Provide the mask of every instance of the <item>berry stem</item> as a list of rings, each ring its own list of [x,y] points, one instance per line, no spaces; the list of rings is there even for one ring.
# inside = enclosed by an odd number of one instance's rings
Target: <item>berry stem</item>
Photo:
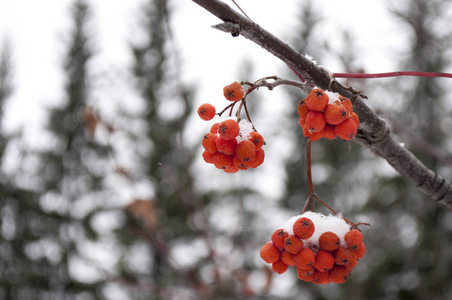
[[[332,73],[337,78],[344,78],[367,79],[376,78],[395,77],[405,76],[426,77],[437,77],[452,78],[452,74],[448,73],[427,72],[405,71],[394,71],[396,72],[374,73]]]

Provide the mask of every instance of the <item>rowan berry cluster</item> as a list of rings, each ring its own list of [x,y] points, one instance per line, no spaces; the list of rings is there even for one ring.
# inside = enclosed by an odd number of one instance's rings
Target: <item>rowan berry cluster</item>
[[[299,124],[303,129],[303,134],[312,141],[316,141],[322,138],[322,137],[331,140],[337,137],[346,140],[350,140],[356,136],[359,123],[359,119],[357,115],[354,111],[350,99],[340,96],[329,97],[327,92],[317,88],[312,90],[306,98],[298,102],[297,109],[299,116]]]
[[[237,121],[233,119],[226,119],[221,122],[215,123],[211,126],[210,132],[206,133],[203,138],[202,143],[204,150],[202,155],[205,162],[212,164],[219,169],[221,169],[228,173],[235,173],[241,170],[246,170],[249,168],[255,168],[262,164],[266,155],[262,147],[264,144],[264,140],[261,134],[256,131],[251,123],[246,120]],[[226,99],[233,102],[237,102],[243,99],[244,93],[243,88],[237,81],[223,88],[223,92]],[[216,110],[211,104],[205,103],[198,108],[198,114],[200,118],[207,121],[212,119],[216,114]]]
[[[298,279],[317,284],[340,283],[346,282],[359,259],[363,257],[366,250],[362,233],[356,229],[350,229],[350,225],[345,222],[340,216],[328,216],[308,211],[301,215],[293,217],[273,233],[270,241],[264,244],[260,252],[261,259],[272,265],[273,272],[280,274],[286,272],[289,266],[296,267]]]

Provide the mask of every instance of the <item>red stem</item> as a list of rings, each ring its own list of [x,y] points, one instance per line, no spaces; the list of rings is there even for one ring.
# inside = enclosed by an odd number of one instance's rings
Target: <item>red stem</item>
[[[423,72],[409,71],[395,71],[397,72],[375,73],[332,73],[337,78],[349,78],[362,79],[375,78],[394,77],[404,76],[427,77],[439,77],[452,78],[452,74],[450,73]]]

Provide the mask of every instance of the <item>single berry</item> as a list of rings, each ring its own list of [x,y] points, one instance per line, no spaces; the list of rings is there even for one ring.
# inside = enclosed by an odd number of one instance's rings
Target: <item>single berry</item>
[[[335,125],[339,124],[344,121],[347,117],[347,111],[343,105],[339,103],[331,103],[329,104],[328,104],[324,111],[324,115],[326,122],[332,125]]]
[[[216,111],[214,106],[208,103],[204,103],[198,108],[197,112],[199,116],[202,120],[208,121],[212,119],[215,115]]]
[[[246,170],[250,167],[250,163],[248,162],[243,161],[237,157],[237,156],[234,152],[233,159],[233,166],[239,169],[240,170]]]
[[[264,140],[261,134],[257,132],[254,131],[249,134],[249,140],[255,144],[255,146],[256,150],[260,149],[264,144]]]
[[[236,138],[239,134],[240,130],[238,123],[234,120],[232,119],[228,119],[223,121],[218,125],[218,133],[225,139],[232,139]]]
[[[328,251],[323,250],[319,250],[316,255],[316,259],[314,267],[319,271],[322,272],[326,272],[330,270],[334,265],[335,261],[335,259],[332,253]]]
[[[217,152],[213,154],[213,164],[219,169],[226,169],[232,165],[232,157],[231,155],[227,155],[220,152]]]
[[[265,153],[263,149],[261,148],[256,151],[256,154],[254,158],[250,163],[250,167],[255,168],[261,165],[264,161],[265,157]]]
[[[216,141],[218,137],[216,134],[210,133],[206,133],[203,138],[202,143],[203,148],[213,154],[217,152],[216,143]]]
[[[355,122],[358,127],[360,123],[358,115],[354,112],[353,111],[350,118]]]
[[[322,131],[318,132],[312,132],[314,133],[309,132],[309,130],[307,126],[305,125],[303,128],[303,135],[308,138],[313,142],[318,140],[322,138]]]
[[[350,251],[352,255],[350,257],[349,261],[347,265],[344,266],[350,271],[357,265],[358,261],[357,254],[352,251]]]
[[[315,263],[315,255],[313,251],[309,248],[302,248],[297,254],[293,255],[293,260],[295,264],[298,268],[305,269],[309,269],[314,267]]]
[[[326,121],[323,113],[318,111],[311,111],[306,115],[305,125],[309,131],[310,133],[319,132],[323,129],[326,123]]]
[[[301,239],[294,235],[290,235],[284,239],[284,250],[292,254],[295,254],[299,252],[303,247],[303,242]]]
[[[252,141],[248,140],[244,140],[237,144],[235,151],[235,154],[236,152],[238,158],[246,162],[249,162],[253,160],[256,154],[256,149],[255,145]]]
[[[320,132],[321,136],[327,139],[332,140],[336,138],[337,136],[334,130],[334,128],[335,126],[328,123],[327,123],[324,128]]]
[[[329,277],[329,272],[321,272],[317,270],[312,274],[311,278],[313,283],[316,284],[327,284],[331,282],[330,278]]]
[[[330,270],[329,274],[329,278],[331,281],[331,282],[339,284],[342,283],[346,282],[350,275],[350,271],[346,268],[344,266],[336,265]]]
[[[328,96],[323,90],[319,89],[313,89],[309,94],[305,100],[305,102],[307,106],[311,111],[315,111],[322,112],[328,104],[329,100]]]
[[[354,253],[352,253],[352,251],[344,247],[339,247],[338,249],[334,251],[334,254],[335,262],[337,265],[341,265],[345,266],[349,264],[352,260],[353,262],[353,257]]]
[[[313,234],[315,230],[315,228],[314,224],[311,219],[304,217],[302,217],[295,221],[295,222],[293,226],[293,230],[295,235],[302,239],[306,239],[310,238]]]
[[[348,118],[341,123],[336,125],[335,128],[335,132],[339,138],[346,140],[350,140],[357,135],[357,126],[355,122],[350,118]]]
[[[339,96],[340,101],[342,102],[339,102],[343,105],[347,112],[347,117],[349,117],[351,116],[353,111],[353,107],[352,103],[349,98],[343,97],[344,96]]]
[[[272,234],[271,239],[271,240],[276,247],[280,249],[283,249],[284,247],[284,239],[290,235],[283,229],[278,229]]]
[[[364,243],[364,241],[356,250],[352,250],[352,253],[353,251],[356,255],[358,260],[359,259],[361,258],[364,257],[366,251],[366,247]]]
[[[303,127],[305,123],[306,117],[310,110],[304,102],[304,100],[302,100],[298,102],[297,107],[297,111],[299,115],[299,123],[301,127]]]
[[[232,165],[224,169],[223,168],[224,172],[229,173],[235,173],[239,171],[240,169],[232,164]]]
[[[328,251],[333,251],[339,248],[340,244],[340,238],[334,233],[330,231],[321,234],[319,238],[319,245],[321,249]]]
[[[268,263],[273,263],[277,262],[280,258],[280,252],[276,246],[270,241],[263,245],[260,251],[260,255],[263,260]]]
[[[284,261],[278,260],[279,261],[275,262],[272,264],[272,268],[273,272],[277,273],[278,274],[282,274],[287,271],[288,267],[288,265],[283,262]]]
[[[202,156],[205,162],[211,164],[213,164],[213,154],[210,152],[206,150],[204,150],[202,154]]]
[[[244,94],[244,90],[242,86],[237,82],[233,82],[233,83],[224,87],[223,90],[224,96],[227,100],[236,102],[241,100],[243,98]]]
[[[210,133],[212,133],[217,134],[218,133],[218,129],[219,123],[217,123],[219,122],[215,123],[211,126]]]
[[[313,268],[308,270],[299,268],[297,266],[297,277],[301,280],[308,282],[311,282],[312,280],[312,275],[315,273],[315,269]]]
[[[225,139],[224,137],[220,136],[216,139],[216,145],[217,151],[227,155],[231,155],[235,152],[237,145],[237,140],[235,139]]]
[[[356,250],[361,245],[363,241],[363,237],[362,233],[358,230],[354,229],[352,229],[345,234],[344,239],[346,243],[348,248],[351,250]]]
[[[290,266],[295,266],[295,264],[293,260],[293,255],[290,253],[284,250],[282,250],[281,255],[281,260],[286,264]]]

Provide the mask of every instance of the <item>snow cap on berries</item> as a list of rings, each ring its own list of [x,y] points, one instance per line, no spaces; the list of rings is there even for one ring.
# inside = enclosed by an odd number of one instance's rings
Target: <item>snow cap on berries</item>
[[[350,225],[346,223],[344,219],[340,216],[332,215],[327,216],[322,214],[310,211],[306,211],[306,212],[300,215],[294,216],[287,220],[283,225],[278,227],[283,229],[290,235],[294,234],[293,231],[293,225],[299,218],[304,217],[311,219],[315,226],[315,230],[313,235],[309,239],[303,240],[306,245],[312,245],[319,246],[319,243],[318,243],[320,235],[324,233],[329,231],[333,232],[340,238],[341,242],[341,246],[347,247],[344,237],[347,232],[350,231]]]
[[[254,131],[253,129],[253,125],[247,120],[243,119],[237,124],[239,124],[240,132],[239,136],[237,136],[237,142],[240,143],[241,141],[249,139],[249,137],[250,133]]]

